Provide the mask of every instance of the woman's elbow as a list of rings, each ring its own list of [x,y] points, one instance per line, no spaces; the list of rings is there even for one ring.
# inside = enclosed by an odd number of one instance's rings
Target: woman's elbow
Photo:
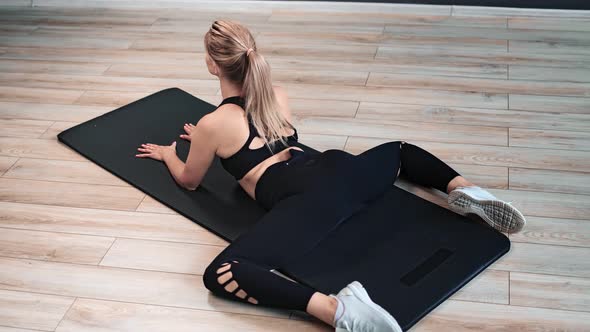
[[[181,186],[187,190],[192,191],[196,190],[198,188],[199,184],[194,184],[189,182],[191,181],[185,181],[187,180],[180,179],[179,183],[180,185]]]
[[[184,188],[190,191],[193,191],[197,189],[199,185],[200,184],[192,184],[186,183],[182,185]]]

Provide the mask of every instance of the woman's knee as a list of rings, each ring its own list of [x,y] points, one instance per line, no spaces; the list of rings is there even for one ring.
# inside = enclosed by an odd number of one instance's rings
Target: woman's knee
[[[213,292],[220,292],[223,287],[220,279],[220,272],[226,272],[221,270],[228,269],[228,265],[230,265],[232,261],[232,258],[220,257],[216,257],[207,267],[204,272],[202,277],[205,287],[209,290]]]

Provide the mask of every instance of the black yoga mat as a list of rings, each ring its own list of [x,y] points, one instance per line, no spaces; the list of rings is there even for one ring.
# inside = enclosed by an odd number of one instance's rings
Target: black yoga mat
[[[385,195],[341,224],[311,251],[292,261],[285,267],[277,271],[292,279],[316,288],[326,294],[335,293],[352,281],[357,280],[363,284],[374,301],[390,312],[405,331],[509,250],[510,242],[505,235],[482,223],[478,223],[396,187],[392,187]],[[178,156],[185,161],[191,144],[179,138],[184,123],[197,121],[216,107],[178,88],[170,88],[156,93],[61,132],[58,139],[87,158],[181,214],[231,242],[247,231],[266,211],[246,194],[231,175],[224,170],[217,157],[197,190],[189,191],[177,185],[164,163],[152,159],[134,157],[141,143],[169,144],[176,139]],[[301,143],[295,143],[299,147],[318,152]]]

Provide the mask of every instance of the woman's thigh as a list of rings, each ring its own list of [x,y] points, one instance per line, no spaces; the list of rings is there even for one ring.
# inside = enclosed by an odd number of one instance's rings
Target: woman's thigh
[[[367,197],[368,200],[372,200],[380,196],[392,187],[397,178],[401,163],[401,141],[391,141],[376,146],[361,153],[356,156],[356,170],[358,174],[355,175],[355,186],[358,194]]]
[[[236,259],[243,258],[257,263],[271,269],[279,268],[288,261],[309,251],[342,222],[364,206],[361,202],[355,201],[353,196],[341,185],[334,182],[332,186],[311,191],[292,195],[278,202],[251,228],[239,237],[221,252],[216,260]]]

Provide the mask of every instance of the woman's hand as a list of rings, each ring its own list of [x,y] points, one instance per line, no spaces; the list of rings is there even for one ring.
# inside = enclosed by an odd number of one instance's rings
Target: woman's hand
[[[191,140],[191,134],[195,128],[195,125],[194,125],[190,123],[185,123],[184,127],[183,127],[185,131],[188,134],[181,134],[180,137],[181,138],[186,140],[190,142]]]
[[[144,144],[143,143],[141,148],[138,148],[138,151],[146,152],[142,154],[136,154],[136,157],[148,157],[157,160],[162,161],[169,155],[176,155],[176,140],[171,145],[165,146],[148,143]]]

